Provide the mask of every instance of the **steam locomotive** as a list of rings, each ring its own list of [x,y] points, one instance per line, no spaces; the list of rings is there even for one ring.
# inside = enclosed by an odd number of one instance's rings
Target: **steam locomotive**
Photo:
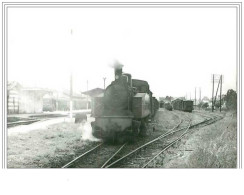
[[[95,121],[91,123],[93,136],[106,140],[119,141],[123,141],[130,138],[134,139],[137,134],[145,135],[146,133],[148,121],[152,119],[156,112],[159,107],[159,103],[157,99],[152,96],[152,92],[150,90],[148,82],[143,80],[132,79],[131,74],[123,73],[122,70],[123,65],[118,64],[114,66],[115,74],[115,79],[106,89],[103,95],[94,98],[93,107],[93,114],[95,118]]]

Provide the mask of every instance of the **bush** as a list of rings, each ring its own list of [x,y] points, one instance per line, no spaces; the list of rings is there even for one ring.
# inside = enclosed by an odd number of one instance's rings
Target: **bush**
[[[237,110],[237,94],[233,89],[229,89],[227,92],[225,99],[226,101],[226,106],[228,110]]]

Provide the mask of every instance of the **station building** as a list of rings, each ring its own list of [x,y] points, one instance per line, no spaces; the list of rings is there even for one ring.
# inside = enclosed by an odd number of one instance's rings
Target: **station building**
[[[47,89],[34,87],[30,88],[28,88],[24,87],[17,82],[13,81],[14,82],[8,82],[7,95],[7,113],[10,114],[14,114],[35,113],[41,113],[43,110],[43,96],[46,94],[52,93],[52,91]]]

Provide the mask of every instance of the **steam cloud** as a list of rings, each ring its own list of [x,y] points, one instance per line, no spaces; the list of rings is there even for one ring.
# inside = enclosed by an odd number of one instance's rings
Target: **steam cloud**
[[[122,65],[119,61],[115,60],[112,64],[109,65],[111,68],[120,69],[125,65]]]
[[[81,128],[80,126],[82,133],[81,141],[82,140],[98,141],[99,141],[101,140],[96,138],[92,135],[92,131],[91,122],[95,120],[88,115],[87,120],[86,122],[81,123]]]

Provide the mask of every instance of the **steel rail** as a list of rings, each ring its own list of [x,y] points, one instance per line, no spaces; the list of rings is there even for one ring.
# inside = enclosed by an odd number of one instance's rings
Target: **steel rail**
[[[163,138],[174,133],[184,130],[186,127],[176,130],[175,130],[183,121],[182,119],[178,124],[171,129],[170,129],[165,133],[150,141],[143,145],[132,151],[126,155],[115,161],[107,166],[106,165],[122,150],[127,143],[126,143],[119,148],[102,166],[101,168],[108,168],[117,163],[125,158],[126,158],[137,151]],[[98,145],[84,153],[74,159],[62,167],[62,168],[66,168],[70,166],[73,163],[79,159],[83,157],[91,152],[100,146],[104,144],[103,141],[102,143]],[[205,123],[213,119],[213,118],[209,119],[208,119],[194,125],[189,125],[188,129],[199,125],[203,123]]]
[[[105,167],[105,168],[109,168],[121,161],[129,156],[133,154],[139,150],[165,137],[172,134],[183,130],[187,128],[186,127],[176,130],[172,130],[174,129],[179,126],[179,125],[182,121],[180,123],[173,128],[171,129],[167,132],[152,140],[141,146],[130,152],[124,156]],[[207,123],[205,126],[211,124],[216,121],[218,120],[211,118],[209,119],[207,119],[199,123],[192,125],[191,124],[188,128],[190,129],[194,127],[198,126],[202,124]],[[209,123],[207,122],[211,122]],[[211,121],[212,120],[214,121]]]
[[[204,113],[200,111],[197,110],[193,111],[202,116],[209,117],[208,115],[212,116],[217,117],[223,118],[224,116],[219,113],[211,113],[213,112],[208,113]],[[224,113],[223,112],[223,114],[224,114]]]
[[[112,163],[105,167],[106,168],[108,168],[112,166],[122,160],[126,158],[137,151],[149,145],[150,144],[155,142],[175,132],[176,131],[172,131],[175,129],[182,123],[182,119],[176,126],[169,130],[165,133],[152,140],[141,146],[132,151],[126,155],[118,159]],[[181,128],[180,130],[176,130],[178,131],[182,130]]]
[[[194,125],[189,125],[185,132],[178,138],[174,140],[174,141],[169,144],[162,150],[149,161],[141,168],[146,168],[148,164],[149,164],[161,154],[165,151],[171,146],[182,138],[188,133],[190,132],[188,130],[193,127],[197,125],[200,125],[198,124]],[[214,120],[209,123],[205,125],[207,125],[211,124],[216,121],[218,120],[216,119],[218,117],[213,116],[215,117],[215,119],[206,120],[205,122],[207,122],[211,120]],[[218,115],[220,118],[220,119],[224,118]]]
[[[124,147],[127,143],[123,144],[111,157],[100,167],[103,168],[116,156]]]
[[[68,167],[73,163],[82,157],[83,157],[91,152],[100,146],[104,144],[103,142],[93,148],[82,154],[71,161],[62,167],[63,168],[67,168]]]
[[[103,141],[102,143],[98,145],[84,153],[74,159],[62,167],[62,168],[66,168],[68,167],[73,163],[84,156],[88,154],[100,146],[104,144]],[[113,157],[114,159],[114,156],[118,154],[126,144],[124,144],[124,145],[120,147],[118,151],[113,155],[103,164],[101,168],[104,168],[108,163],[109,162],[110,162]],[[182,122],[182,119],[175,127],[169,130],[170,131],[171,131],[179,126]]]
[[[141,168],[144,168],[149,164],[156,158],[170,147],[175,143],[185,136],[188,132],[189,129],[191,125],[191,122],[190,122],[188,127],[186,129],[184,133],[182,134],[176,139],[169,144],[164,148],[162,149],[164,150],[162,150],[149,161]]]
[[[7,127],[10,127],[22,125],[26,125],[31,124],[35,122],[41,121],[41,119],[32,119],[28,120],[22,121],[11,122],[7,123]]]

